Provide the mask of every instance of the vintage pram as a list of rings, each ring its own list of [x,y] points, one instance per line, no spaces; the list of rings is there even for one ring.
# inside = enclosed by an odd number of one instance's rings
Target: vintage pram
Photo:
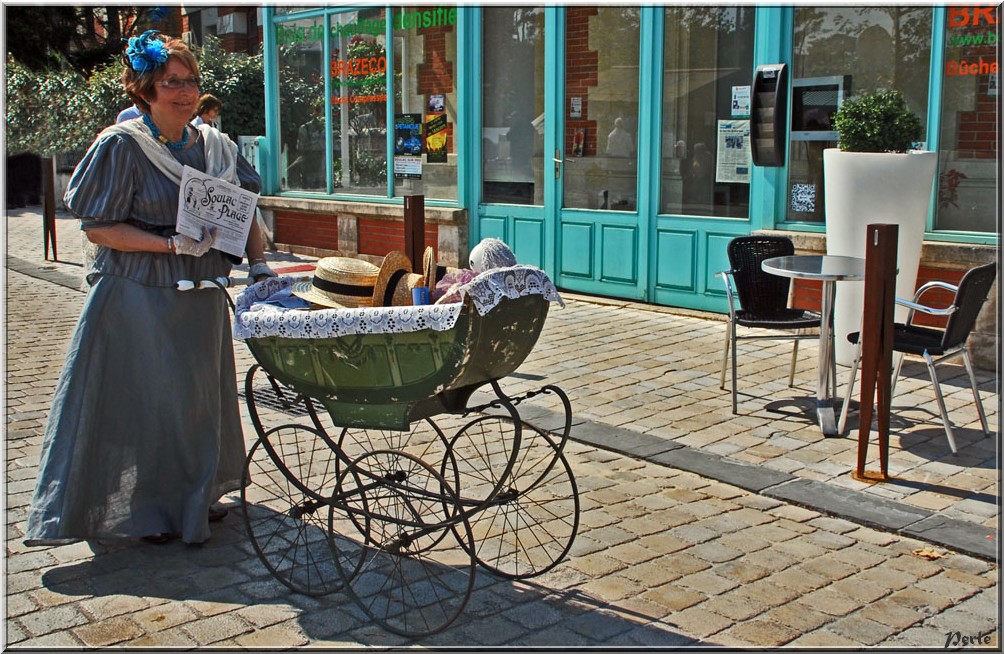
[[[499,382],[516,371],[537,342],[551,301],[562,301],[544,272],[528,265],[485,272],[466,287],[462,303],[426,306],[305,311],[280,308],[273,303],[289,293],[292,280],[281,277],[247,287],[235,301],[235,337],[245,341],[257,363],[247,371],[243,394],[258,438],[248,453],[242,497],[246,527],[255,551],[275,577],[295,591],[316,597],[343,590],[376,624],[410,638],[446,629],[462,612],[473,590],[477,565],[505,578],[522,579],[546,573],[567,555],[579,526],[579,502],[575,478],[563,451],[572,423],[570,402],[562,389],[550,384],[513,396],[505,395]],[[480,394],[486,401],[468,406]]]

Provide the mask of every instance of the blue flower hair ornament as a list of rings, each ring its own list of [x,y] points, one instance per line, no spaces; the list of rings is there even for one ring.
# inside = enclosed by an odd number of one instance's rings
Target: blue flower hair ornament
[[[125,54],[133,70],[141,74],[155,70],[161,65],[166,62],[170,53],[164,41],[158,37],[159,33],[157,30],[148,30],[138,37],[133,37],[128,40],[128,46]]]

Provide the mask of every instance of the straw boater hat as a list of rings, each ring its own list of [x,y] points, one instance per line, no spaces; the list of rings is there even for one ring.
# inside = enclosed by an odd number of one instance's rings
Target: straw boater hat
[[[319,306],[333,308],[351,308],[372,306],[375,286],[380,270],[377,266],[362,260],[344,257],[327,257],[319,260],[312,280],[294,283],[291,290],[294,294]]]
[[[377,280],[374,286],[373,299],[373,306],[410,306],[412,302],[412,289],[425,285],[425,276],[412,272],[412,262],[403,252],[395,250],[388,253],[380,266]]]

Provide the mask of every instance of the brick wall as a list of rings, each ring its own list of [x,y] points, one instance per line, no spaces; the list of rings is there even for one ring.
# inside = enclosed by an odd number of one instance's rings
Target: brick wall
[[[320,257],[329,256],[351,256],[377,263],[391,250],[405,250],[404,224],[401,206],[352,204],[327,201],[305,201],[266,197],[260,203],[273,242],[282,250]],[[468,251],[466,214],[463,210],[426,207],[424,230],[424,244],[433,248],[439,261],[445,265],[465,265]]]
[[[281,243],[335,251],[339,249],[338,224],[336,217],[329,215],[275,211],[275,233],[281,236]]]
[[[571,154],[574,149],[575,134],[580,129],[585,128],[585,140],[583,144],[583,156],[595,155],[597,151],[597,122],[589,119],[589,91],[598,84],[598,52],[589,49],[589,26],[591,17],[598,15],[598,9],[594,7],[575,7],[571,6],[566,9],[566,81],[565,116],[571,116],[571,97],[578,97],[582,98],[581,118],[568,118],[565,123],[564,148],[566,153]]]
[[[404,250],[405,244],[404,221],[389,221],[373,219],[362,218],[358,219],[358,253],[383,257],[392,250]],[[438,239],[438,226],[426,223],[424,227],[425,243],[435,249]]]

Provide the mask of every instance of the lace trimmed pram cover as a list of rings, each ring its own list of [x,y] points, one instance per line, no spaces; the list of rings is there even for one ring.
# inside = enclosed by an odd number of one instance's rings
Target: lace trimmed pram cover
[[[282,307],[276,302],[289,297],[292,284],[305,278],[278,277],[267,279],[246,288],[237,298],[234,325],[234,337],[239,340],[275,336],[287,338],[329,338],[357,334],[410,332],[428,329],[443,331],[453,328],[463,307],[463,302],[433,305],[307,310]],[[515,298],[537,294],[564,307],[563,302],[554,285],[545,272],[533,266],[518,265],[513,267],[493,269],[480,274],[460,289],[461,297],[469,295],[478,314],[484,315],[500,303],[502,298]]]

